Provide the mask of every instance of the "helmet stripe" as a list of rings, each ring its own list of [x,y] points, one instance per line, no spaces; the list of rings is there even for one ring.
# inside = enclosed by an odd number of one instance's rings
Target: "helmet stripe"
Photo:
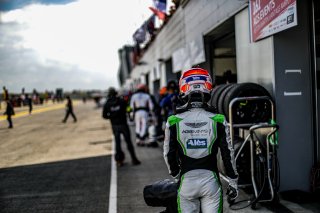
[[[187,83],[193,81],[202,81],[200,80],[205,81],[207,80],[207,77],[202,75],[203,76],[196,75],[198,76],[191,76],[187,78],[186,77],[186,81]]]
[[[194,75],[204,75],[208,76],[208,72],[206,70],[198,69],[192,69],[194,70],[189,70],[183,73],[183,77],[181,78],[189,77],[187,76]]]

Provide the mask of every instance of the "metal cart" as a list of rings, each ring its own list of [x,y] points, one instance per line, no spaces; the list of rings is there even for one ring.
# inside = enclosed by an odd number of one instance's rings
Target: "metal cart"
[[[250,145],[250,165],[251,183],[239,185],[240,188],[253,186],[253,197],[245,207],[251,205],[252,209],[256,208],[256,203],[261,202],[273,202],[278,199],[277,195],[279,179],[278,178],[279,173],[278,169],[279,169],[277,161],[277,141],[276,133],[278,130],[278,126],[274,123],[263,122],[241,123],[235,123],[233,115],[234,115],[233,107],[236,103],[241,102],[249,103],[252,101],[265,101],[270,103],[270,120],[274,122],[275,114],[273,101],[268,96],[258,96],[254,97],[244,97],[234,98],[229,104],[229,123],[231,143],[234,149],[235,135],[235,131],[241,130],[242,134],[240,137],[244,139],[235,157],[236,162],[243,151],[245,146],[249,143]],[[227,180],[226,176],[220,175],[223,179]]]

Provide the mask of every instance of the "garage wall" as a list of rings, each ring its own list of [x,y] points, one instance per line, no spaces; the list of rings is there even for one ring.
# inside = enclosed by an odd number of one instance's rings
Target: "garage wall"
[[[237,68],[238,72],[237,78],[239,83],[244,82],[252,82],[257,83],[263,85],[272,95],[274,92],[273,86],[274,84],[274,59],[273,38],[271,37],[264,39],[254,43],[250,41],[249,18],[249,14],[248,7],[235,16],[235,27],[237,63]]]
[[[297,1],[298,26],[289,29],[274,35],[275,57],[275,82],[277,114],[278,123],[280,127],[279,134],[279,156],[281,172],[281,190],[298,189],[308,191],[310,190],[310,173],[313,162],[314,154],[313,152],[315,140],[314,135],[313,120],[314,116],[312,104],[313,105],[312,71],[311,67],[310,32],[308,28],[310,26],[308,14],[308,5],[302,1]]]
[[[160,58],[166,60],[172,58],[173,54],[178,51],[184,49],[190,50],[187,54],[187,60],[190,60],[190,65],[198,64],[205,60],[204,54],[204,50],[197,50],[196,52],[192,52],[194,46],[201,48],[204,46],[198,43],[203,41],[203,36],[220,24],[232,16],[243,6],[247,5],[247,1],[237,0],[190,0],[188,4],[184,7],[180,6],[173,16],[157,36],[152,45],[151,44],[141,60],[142,61],[146,62],[146,64],[142,66],[136,66],[133,70],[131,76],[138,79],[141,74],[150,72],[155,67],[159,70],[159,62],[157,60]],[[161,86],[164,86],[163,82],[161,80]],[[198,57],[189,56],[193,54]],[[164,73],[161,69],[160,73]]]

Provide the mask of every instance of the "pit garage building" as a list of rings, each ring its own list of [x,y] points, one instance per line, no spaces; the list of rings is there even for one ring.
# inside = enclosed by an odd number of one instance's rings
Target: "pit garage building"
[[[132,88],[139,83],[147,83],[151,91],[156,95],[161,87],[166,85],[168,80],[179,78],[182,71],[196,65],[209,70],[218,84],[225,70],[231,70],[236,79],[237,83],[248,82],[258,83],[267,89],[273,97],[276,109],[276,120],[280,127],[278,156],[281,170],[280,191],[295,189],[310,191],[310,171],[319,161],[319,135],[320,131],[319,118],[320,111],[319,96],[320,81],[319,77],[320,61],[320,2],[316,0],[311,1],[297,0],[269,0],[264,6],[260,0],[251,1],[237,0],[183,0],[176,11],[149,45],[139,60],[138,64],[131,70],[130,75],[123,83],[123,87]],[[254,35],[253,22],[258,25],[271,12],[278,9],[278,4],[280,9],[286,7],[286,24],[293,25],[287,28],[280,25],[281,19],[266,24],[269,31],[258,34]]]

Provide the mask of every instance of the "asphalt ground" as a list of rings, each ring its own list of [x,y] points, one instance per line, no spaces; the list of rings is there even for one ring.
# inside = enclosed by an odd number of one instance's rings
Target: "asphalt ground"
[[[82,213],[91,212],[105,212],[108,207],[108,193],[105,193],[109,190],[110,180],[108,173],[110,172],[110,160],[111,156],[101,156],[97,157],[86,158],[57,162],[15,167],[0,170],[1,194],[0,212],[8,213],[25,212],[39,212],[43,213],[78,212]]]
[[[26,116],[13,118],[14,128],[8,130],[6,121],[0,121],[0,212],[10,213],[23,212],[29,213],[40,212],[58,213],[63,212],[107,212],[108,207],[112,150],[112,135],[109,123],[101,119],[101,109],[95,109],[93,104],[80,104],[74,108],[78,118],[78,122],[74,124],[71,117],[65,125],[61,122],[64,116],[64,107],[60,108],[55,105],[45,107],[42,112]]]
[[[133,166],[129,164],[131,160],[128,152],[125,146],[125,143],[122,143],[122,147],[126,157],[126,162],[124,166],[117,169],[118,183],[117,188],[118,192],[117,205],[117,212],[120,213],[149,213],[160,212],[164,210],[164,207],[153,207],[147,206],[144,200],[143,195],[143,190],[145,186],[161,180],[170,178],[167,172],[167,169],[162,156],[161,147],[154,148],[143,146],[145,147],[141,147],[135,146],[135,150],[138,158],[142,163],[142,164],[138,166]],[[131,130],[133,142],[135,141],[134,126],[131,125]]]

